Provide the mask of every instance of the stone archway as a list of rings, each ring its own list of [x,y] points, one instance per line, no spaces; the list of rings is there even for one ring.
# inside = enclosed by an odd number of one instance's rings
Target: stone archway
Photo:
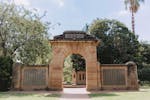
[[[99,64],[99,62],[97,62],[97,56],[96,47],[99,43],[99,42],[96,38],[89,35],[84,32],[78,31],[66,31],[68,32],[64,32],[62,35],[56,36],[55,36],[53,40],[50,40],[50,41],[52,48],[53,57],[49,66],[42,66],[44,65],[37,66],[33,65],[31,68],[31,66],[14,64],[13,69],[13,89],[18,90],[25,90],[32,89],[30,90],[41,89],[47,89],[47,88],[51,90],[63,90],[63,86],[62,82],[63,78],[63,67],[65,58],[69,55],[73,54],[77,54],[82,55],[86,62],[86,89],[89,90],[107,90],[107,89],[111,90],[118,89],[118,90],[123,89],[123,90],[128,89],[133,90],[137,90],[139,89],[138,84],[137,69],[136,64],[132,62],[128,62],[125,66],[125,64]]]
[[[52,52],[53,56],[52,60],[50,64],[49,73],[49,82],[48,86],[50,89],[57,90],[63,90],[62,80],[63,72],[63,66],[64,60],[68,55],[73,54],[79,54],[83,56],[86,62],[86,89],[89,90],[94,90],[99,88],[99,80],[100,80],[98,76],[99,76],[98,74],[99,68],[97,60],[97,55],[96,46],[98,45],[99,41],[95,38],[91,36],[86,34],[85,32],[77,31],[65,31],[64,34],[57,36],[54,37],[54,40],[50,40],[50,41],[52,48]]]

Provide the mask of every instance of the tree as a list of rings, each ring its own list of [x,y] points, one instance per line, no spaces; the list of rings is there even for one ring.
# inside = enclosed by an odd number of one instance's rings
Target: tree
[[[72,54],[71,57],[72,66],[75,71],[75,72],[80,71],[85,71],[86,67],[85,69],[86,66],[85,63],[85,59],[80,55],[76,54]]]
[[[147,42],[142,42],[141,45],[141,52],[140,52],[142,56],[141,59],[142,57],[142,61],[148,64],[150,64],[150,44],[146,43]]]
[[[144,2],[144,0],[124,0],[126,6],[126,10],[128,5],[129,5],[129,8],[131,12],[132,16],[132,32],[135,33],[135,23],[134,12],[135,14],[138,10],[140,6],[140,2]]]
[[[64,77],[63,82],[64,82],[68,84],[70,84],[72,81],[72,75],[73,69],[72,65],[73,65],[71,61],[71,59],[72,61],[71,56],[69,56],[65,59],[64,63],[63,74],[63,79]]]
[[[50,53],[51,50],[50,49],[48,41],[48,27],[49,23],[47,22],[43,22],[40,20],[44,17],[37,14],[35,9],[35,11],[30,11],[21,6],[16,6],[16,5],[12,3],[10,4],[2,2],[0,4],[0,40],[1,56],[10,56],[15,61],[19,61],[25,64],[36,64],[37,61],[38,65],[40,63],[45,63],[46,59],[48,63],[48,57]]]
[[[140,45],[140,55],[139,66],[140,64],[139,70],[141,70],[143,68],[150,68],[150,60],[149,62],[150,56],[150,44],[146,42],[141,42]]]
[[[138,75],[139,79],[141,82],[141,84],[146,82],[150,82],[150,77],[149,79],[150,71],[150,44],[147,42],[141,42],[140,45],[141,45],[140,48],[140,58],[138,70]]]
[[[138,61],[139,43],[137,39],[137,36],[128,30],[128,29],[124,24],[120,22],[115,20],[103,19],[96,19],[98,20],[94,20],[92,24],[91,24],[89,29],[89,33],[95,36],[99,39],[101,39],[101,42],[99,46],[97,47],[98,57],[99,62],[103,63],[104,64],[124,63],[128,61],[133,61],[137,62]]]

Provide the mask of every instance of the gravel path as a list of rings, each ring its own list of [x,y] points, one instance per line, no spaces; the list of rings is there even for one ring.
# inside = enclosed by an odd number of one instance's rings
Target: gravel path
[[[64,88],[64,89],[61,95],[60,100],[90,100],[89,96],[88,95],[89,92],[86,91],[86,88]]]

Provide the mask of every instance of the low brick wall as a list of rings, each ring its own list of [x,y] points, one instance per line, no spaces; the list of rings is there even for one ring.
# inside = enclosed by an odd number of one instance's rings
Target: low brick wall
[[[113,90],[137,90],[139,89],[138,82],[137,72],[137,68],[136,64],[132,62],[129,62],[125,64],[98,64],[97,73],[97,79],[95,78],[94,80],[98,80],[97,83],[97,90],[108,90],[106,89]],[[50,76],[49,70],[49,66],[47,65],[39,65],[27,66],[19,64],[14,64],[13,67],[13,72],[12,89],[15,90],[41,90],[50,89],[51,91],[51,88],[48,88],[48,85],[51,84],[50,82],[53,82],[53,84],[60,84],[62,85],[62,82],[59,78],[56,80],[61,82],[57,83],[54,81],[49,81],[52,80],[49,76]],[[85,81],[87,81],[87,77],[85,72],[79,72],[75,77],[79,80],[75,80],[75,83],[81,84],[85,84]],[[92,85],[93,81],[93,79],[92,78],[90,82]],[[58,73],[55,73],[55,75],[58,75]],[[86,87],[87,85],[89,83],[86,83]],[[61,69],[58,70],[61,72]],[[54,88],[56,87],[54,86],[53,86]]]
[[[15,90],[40,90],[47,89],[48,85],[48,65],[35,65],[29,66],[18,64],[14,64],[13,69],[13,81],[12,88]]]
[[[112,90],[117,89],[126,89],[127,87],[127,67],[126,65],[114,64],[105,64],[101,65],[101,79],[102,89],[114,89]]]
[[[133,63],[128,62],[130,63],[122,64],[101,64],[100,67],[101,72],[100,70],[101,75],[100,73],[101,77],[100,77],[101,79],[101,89],[104,90],[108,90],[106,89],[113,90],[138,90],[139,87],[138,86],[137,68],[135,63],[131,62]]]

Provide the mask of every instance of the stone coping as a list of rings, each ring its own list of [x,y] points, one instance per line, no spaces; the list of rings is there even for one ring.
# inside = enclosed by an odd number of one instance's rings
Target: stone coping
[[[15,63],[14,65],[16,66],[27,67],[48,67],[50,65],[27,65],[19,63]]]
[[[50,65],[20,65],[23,67],[48,67]]]
[[[124,66],[128,66],[125,64],[101,64],[99,65],[104,67],[107,66],[113,67]]]
[[[78,40],[79,41],[73,40],[51,40],[51,39],[48,41],[53,42],[93,42],[93,40]],[[98,40],[94,40],[96,42],[101,42]]]

